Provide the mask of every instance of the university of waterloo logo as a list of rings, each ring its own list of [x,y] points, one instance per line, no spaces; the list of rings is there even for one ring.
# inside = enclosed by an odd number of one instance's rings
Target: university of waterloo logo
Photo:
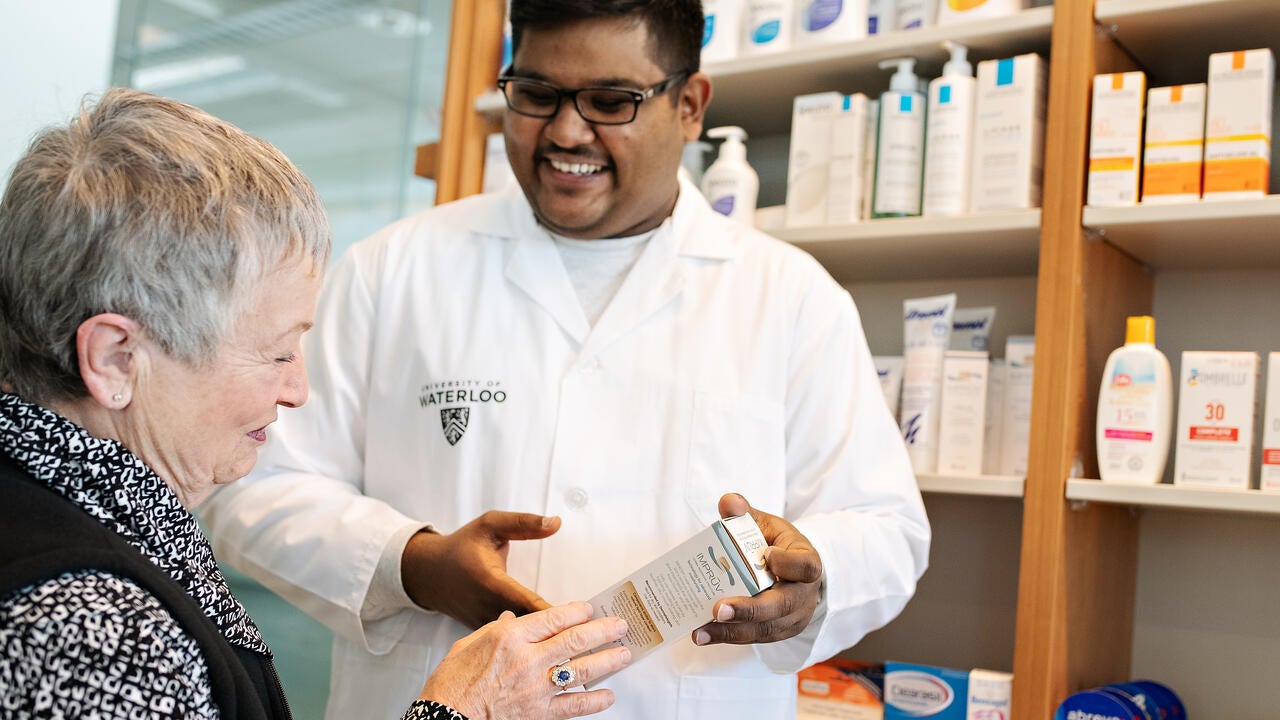
[[[507,393],[500,380],[453,380],[423,384],[419,398],[420,407],[428,409],[438,406],[441,426],[444,437],[451,446],[456,446],[463,437],[469,425],[473,408],[506,403]],[[488,410],[480,413],[476,422],[481,423],[481,418],[489,418],[495,410]]]
[[[452,408],[441,408],[440,413],[441,423],[446,440],[452,445],[456,445],[466,431],[470,413],[470,407],[456,407]]]

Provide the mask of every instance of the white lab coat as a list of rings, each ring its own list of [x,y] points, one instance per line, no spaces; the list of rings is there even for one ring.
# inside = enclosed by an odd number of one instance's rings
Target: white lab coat
[[[218,493],[202,509],[219,555],[335,629],[329,718],[398,718],[464,627],[441,615],[410,608],[373,623],[359,617],[382,549],[397,531],[426,521],[447,533],[492,508],[560,515],[563,529],[546,541],[512,543],[508,571],[552,603],[589,598],[714,521],[722,493],[739,491],[756,507],[792,520],[817,548],[825,566],[825,595],[811,626],[796,638],[768,645],[696,647],[687,638],[638,662],[608,681],[618,700],[609,718],[783,718],[793,713],[795,671],[845,649],[901,611],[927,564],[930,530],[897,426],[885,406],[856,310],[849,296],[809,255],[715,214],[692,185],[683,182],[677,208],[652,240],[595,326],[590,328],[551,238],[539,227],[519,190],[465,199],[399,221],[348,251],[331,270],[306,347],[312,390],[307,406],[283,412],[254,476]]]

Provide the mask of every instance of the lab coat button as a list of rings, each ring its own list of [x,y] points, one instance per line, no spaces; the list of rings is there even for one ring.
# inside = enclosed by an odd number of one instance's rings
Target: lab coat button
[[[584,489],[575,487],[570,489],[565,492],[565,502],[570,508],[577,509],[585,507],[588,503],[589,499],[588,494]]]
[[[600,360],[594,357],[583,362],[579,367],[579,372],[583,374],[592,374],[598,371],[601,366]]]

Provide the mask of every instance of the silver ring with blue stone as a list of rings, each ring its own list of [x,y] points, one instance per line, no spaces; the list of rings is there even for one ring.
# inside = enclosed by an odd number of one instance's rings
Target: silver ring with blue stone
[[[565,688],[576,684],[578,679],[576,671],[567,663],[563,663],[553,668],[550,673],[552,682],[559,688]]]

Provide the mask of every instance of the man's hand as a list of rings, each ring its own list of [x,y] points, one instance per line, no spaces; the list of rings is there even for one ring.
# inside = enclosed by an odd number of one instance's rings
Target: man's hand
[[[821,559],[806,537],[785,519],[751,508],[745,498],[737,494],[725,494],[718,504],[722,518],[750,513],[770,545],[765,554],[766,566],[778,580],[773,586],[753,597],[741,597],[718,601],[714,609],[716,621],[695,630],[693,640],[698,645],[713,643],[748,644],[774,642],[796,636],[808,626],[820,599],[820,583],[823,573]]]
[[[401,562],[403,586],[411,600],[425,609],[444,613],[474,630],[498,618],[504,610],[520,615],[550,607],[545,600],[510,577],[506,571],[509,541],[547,538],[560,528],[560,518],[523,513],[489,511],[448,535],[419,531],[407,543]]]

